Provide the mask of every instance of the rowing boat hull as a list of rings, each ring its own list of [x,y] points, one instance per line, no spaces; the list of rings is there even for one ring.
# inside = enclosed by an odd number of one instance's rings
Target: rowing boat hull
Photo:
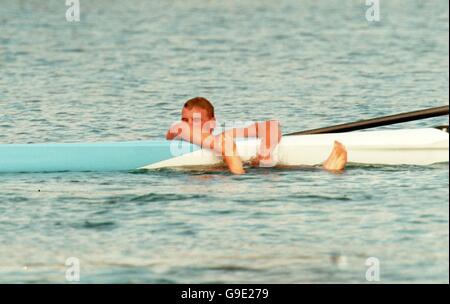
[[[135,169],[171,158],[170,147],[168,141],[131,141],[133,142],[101,143],[79,143],[57,144],[24,144],[0,145],[0,172],[56,172],[69,171],[76,172],[91,171],[96,172],[119,171],[127,171]]]
[[[419,129],[370,131],[309,135],[285,136],[274,152],[277,164],[284,166],[319,165],[329,156],[335,140],[339,141],[344,144],[348,152],[348,159],[349,163],[387,165],[426,165],[449,161],[449,133],[433,128]],[[155,169],[167,167],[194,166],[202,166],[215,165],[222,162],[221,158],[207,150],[200,150],[143,167],[147,169]],[[257,154],[259,143],[257,139],[237,141],[238,152],[243,161],[248,161]]]
[[[49,172],[72,171],[93,171],[97,172],[116,171],[128,171],[138,169],[156,169],[170,167],[212,166],[222,163],[222,158],[207,150],[202,150],[190,144],[160,140],[151,141],[143,141],[108,143],[37,144],[0,145],[0,172]],[[323,162],[328,156],[335,140],[342,142],[348,150],[348,159],[350,163],[392,165],[425,165],[449,161],[449,134],[438,129],[427,128],[423,129],[389,130],[310,135],[288,136],[284,137],[274,152],[280,166],[318,165]],[[247,161],[256,155],[259,145],[259,140],[255,139],[237,141],[238,150],[242,160]]]

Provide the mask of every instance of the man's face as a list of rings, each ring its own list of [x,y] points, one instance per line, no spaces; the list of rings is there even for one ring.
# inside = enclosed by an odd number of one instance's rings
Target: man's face
[[[215,127],[215,119],[210,117],[208,113],[205,109],[197,107],[193,107],[192,109],[183,108],[181,120],[189,125],[191,132],[211,133],[213,128]]]

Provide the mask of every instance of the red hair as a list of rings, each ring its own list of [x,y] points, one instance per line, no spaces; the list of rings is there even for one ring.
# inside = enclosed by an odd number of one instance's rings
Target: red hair
[[[205,98],[201,97],[195,97],[185,102],[184,107],[190,110],[194,107],[199,107],[197,108],[205,109],[210,117],[212,118],[216,117],[214,115],[214,108],[212,104]]]

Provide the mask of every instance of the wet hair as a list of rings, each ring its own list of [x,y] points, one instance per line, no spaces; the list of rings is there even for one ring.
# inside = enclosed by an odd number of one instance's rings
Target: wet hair
[[[198,107],[206,110],[208,114],[211,118],[214,118],[214,108],[212,104],[205,98],[201,97],[195,97],[185,102],[184,107],[190,110],[194,107]]]

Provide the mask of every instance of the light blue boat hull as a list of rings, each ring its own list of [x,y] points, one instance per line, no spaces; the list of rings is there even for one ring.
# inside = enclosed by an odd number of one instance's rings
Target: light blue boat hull
[[[151,141],[140,141],[109,143],[81,143],[59,144],[20,144],[0,145],[0,173],[15,172],[34,172],[93,171],[99,172],[118,171],[129,171],[137,169],[147,165],[168,159],[173,157],[170,147],[171,142],[163,140],[153,140]],[[186,143],[182,143],[187,145],[191,151],[198,149],[194,146]]]
[[[202,153],[189,153],[200,149],[199,147],[186,142],[178,141],[153,140],[145,141],[98,143],[46,144],[22,144],[0,145],[0,173],[9,172],[49,172],[72,171],[93,171],[97,172],[116,171],[129,171],[143,168],[148,169],[155,169],[169,167],[210,166],[219,164],[224,160],[208,150],[198,151]],[[352,163],[386,165],[428,165],[441,162],[448,162],[449,152],[449,137],[447,132],[433,128],[424,128],[420,129],[404,129],[352,132],[290,136],[285,136],[279,144],[274,154],[279,160],[278,164],[284,166],[317,165],[322,163],[328,156],[336,140],[344,144],[348,152],[348,161]],[[259,143],[257,139],[236,140],[236,145],[241,158],[245,163],[256,156]]]

